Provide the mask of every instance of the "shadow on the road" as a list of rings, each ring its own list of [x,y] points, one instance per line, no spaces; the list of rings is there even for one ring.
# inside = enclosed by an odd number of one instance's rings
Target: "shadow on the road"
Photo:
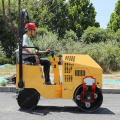
[[[68,112],[78,114],[113,114],[111,115],[116,114],[114,113],[108,109],[106,108],[100,108],[95,112],[90,113],[81,111],[78,107],[70,107],[66,106],[62,107],[54,106],[38,106],[33,109],[25,110],[20,109],[20,111],[25,112],[32,114],[34,114],[44,116],[48,114],[51,114],[51,112]]]

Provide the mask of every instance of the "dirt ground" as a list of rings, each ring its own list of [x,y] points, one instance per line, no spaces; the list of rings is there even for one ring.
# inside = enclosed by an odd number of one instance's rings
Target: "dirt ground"
[[[103,74],[102,78],[103,76],[103,79],[108,79],[106,78],[116,80],[120,80],[120,73],[116,73],[118,74]]]

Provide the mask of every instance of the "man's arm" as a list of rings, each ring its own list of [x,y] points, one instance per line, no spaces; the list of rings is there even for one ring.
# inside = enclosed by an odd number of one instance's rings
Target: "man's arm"
[[[32,52],[30,48],[24,48],[27,53],[29,54],[33,54],[35,55],[30,55],[33,56],[34,56],[36,60],[36,63],[39,64],[40,62],[38,56],[36,55]],[[29,47],[25,45],[24,45],[24,47]]]
[[[52,50],[48,49],[45,51],[39,51],[35,49],[36,54],[38,51],[38,54],[43,54],[47,51],[51,51]]]
[[[30,54],[34,54],[31,50],[30,48],[24,48],[27,53]],[[24,45],[24,47],[29,47],[26,45]],[[30,56],[34,56],[36,55],[32,55]]]

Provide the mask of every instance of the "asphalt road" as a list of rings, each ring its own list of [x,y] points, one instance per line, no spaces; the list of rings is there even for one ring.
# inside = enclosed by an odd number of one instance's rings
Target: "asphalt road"
[[[103,94],[103,103],[99,110],[93,113],[85,113],[78,109],[78,108],[75,103],[71,100],[55,99],[54,100],[50,99],[45,99],[41,97],[41,99],[38,104],[37,107],[32,110],[22,111],[19,107],[16,100],[16,94],[14,93],[9,93],[1,92],[0,95],[0,120],[39,120],[120,120],[120,94]]]

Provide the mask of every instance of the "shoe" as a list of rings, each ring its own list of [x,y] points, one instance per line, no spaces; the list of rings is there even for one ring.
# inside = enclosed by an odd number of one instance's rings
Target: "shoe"
[[[57,84],[51,81],[47,81],[49,82],[45,82],[45,85],[55,85]]]

